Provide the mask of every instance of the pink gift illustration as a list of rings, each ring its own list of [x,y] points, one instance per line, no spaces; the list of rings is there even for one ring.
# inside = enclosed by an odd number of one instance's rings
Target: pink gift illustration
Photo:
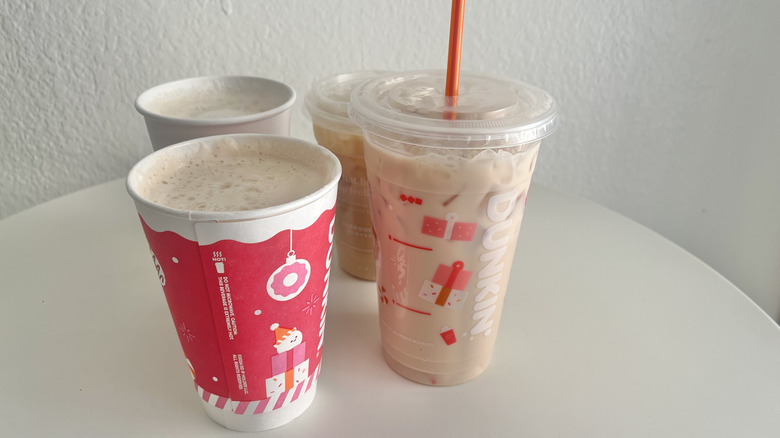
[[[468,241],[473,240],[477,225],[476,223],[457,222],[458,217],[457,213],[452,212],[447,214],[445,219],[439,219],[429,216],[425,216],[423,220],[422,233],[428,235],[445,239],[445,240]]]
[[[461,309],[467,296],[466,288],[473,272],[464,270],[464,263],[461,261],[456,261],[450,266],[440,264],[436,271],[432,281],[426,280],[420,290],[419,297],[443,307],[453,309]]]
[[[279,354],[271,355],[271,367],[272,377],[266,379],[266,396],[271,397],[289,390],[306,380],[309,375],[309,362],[306,356],[306,344],[303,340],[303,334],[295,328],[290,329],[281,327],[276,323],[270,326],[277,340],[274,346]]]

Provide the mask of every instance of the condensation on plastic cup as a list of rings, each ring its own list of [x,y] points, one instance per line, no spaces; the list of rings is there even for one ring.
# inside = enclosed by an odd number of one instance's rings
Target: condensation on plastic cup
[[[183,79],[155,86],[140,94],[135,101],[135,108],[144,118],[154,151],[190,139],[226,134],[253,133],[288,136],[290,128],[290,111],[296,99],[296,94],[292,87],[281,82],[265,78],[249,76],[210,76]]]
[[[281,426],[300,416],[314,401],[320,370],[330,268],[337,185],[341,170],[338,159],[323,147],[290,137],[250,134],[237,134],[196,139],[170,146],[149,155],[134,166],[127,177],[127,190],[134,200],[158,275],[184,354],[183,362],[192,376],[197,394],[208,416],[227,428],[240,431],[259,431]],[[142,186],[150,183],[149,175],[165,163],[180,164],[185,157],[232,146],[233,141],[262,152],[264,158],[274,158],[276,153],[304,157],[318,177],[319,185],[303,196],[282,204],[265,208],[235,211],[191,211],[159,205],[144,198]]]

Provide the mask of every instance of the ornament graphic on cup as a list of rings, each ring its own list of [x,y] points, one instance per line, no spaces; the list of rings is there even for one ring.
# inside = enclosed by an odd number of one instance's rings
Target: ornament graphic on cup
[[[290,249],[287,253],[285,263],[275,270],[270,276],[267,283],[267,292],[274,300],[281,301],[287,301],[296,297],[305,287],[310,277],[311,271],[310,263],[306,260],[296,258],[296,254],[293,248],[293,240],[292,229],[290,229]]]

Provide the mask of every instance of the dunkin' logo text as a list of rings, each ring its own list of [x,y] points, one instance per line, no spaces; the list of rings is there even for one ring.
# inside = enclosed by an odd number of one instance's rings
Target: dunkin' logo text
[[[512,191],[492,196],[489,200],[487,207],[487,215],[492,224],[485,232],[482,239],[482,246],[487,251],[480,256],[480,260],[488,263],[478,272],[476,286],[478,290],[473,308],[474,312],[472,318],[476,323],[470,331],[471,336],[482,333],[486,336],[491,333],[491,328],[494,322],[492,317],[495,310],[500,289],[499,285],[502,277],[503,259],[506,253],[508,244],[511,237],[509,231],[513,222],[510,217],[515,207],[518,194],[517,189]]]

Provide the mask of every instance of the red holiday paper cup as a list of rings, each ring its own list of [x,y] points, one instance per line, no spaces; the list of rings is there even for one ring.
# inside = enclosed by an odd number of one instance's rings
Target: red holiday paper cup
[[[135,203],[184,354],[183,360],[192,375],[195,388],[209,416],[227,428],[242,431],[257,431],[281,426],[303,413],[314,399],[321,360],[333,236],[337,184],[341,171],[337,158],[321,146],[288,137],[247,134],[212,137],[188,141],[154,152],[135,165],[127,177],[127,188]],[[290,202],[265,208],[236,211],[194,211],[172,208],[152,202],[144,197],[144,185],[160,183],[149,175],[162,165],[171,165],[194,153],[219,146],[226,141],[241,143],[264,153],[282,149],[317,163],[315,172],[320,172],[321,183],[314,191]],[[296,184],[293,177],[287,184]]]

